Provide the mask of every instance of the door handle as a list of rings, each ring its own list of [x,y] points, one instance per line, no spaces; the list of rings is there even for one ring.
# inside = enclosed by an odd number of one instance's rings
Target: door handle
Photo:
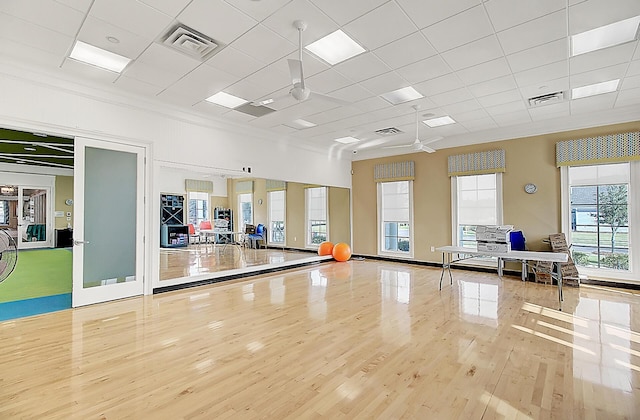
[[[91,243],[89,241],[85,241],[75,240],[73,241],[74,245],[78,245],[89,244]]]

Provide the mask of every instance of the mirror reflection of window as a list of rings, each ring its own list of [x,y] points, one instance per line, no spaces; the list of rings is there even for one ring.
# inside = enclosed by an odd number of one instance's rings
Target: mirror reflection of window
[[[189,204],[188,223],[192,224],[197,227],[201,224],[199,223],[206,220],[210,220],[209,211],[209,194],[205,192],[194,192],[190,191],[188,194],[188,206]]]
[[[268,192],[269,218],[269,236],[270,234],[269,243],[284,244],[285,232],[285,193],[284,189],[279,191],[272,191]]]
[[[253,193],[244,193],[242,194],[238,194],[238,207],[240,210],[240,225],[239,227],[241,232],[245,232],[245,225],[249,224],[253,224]]]

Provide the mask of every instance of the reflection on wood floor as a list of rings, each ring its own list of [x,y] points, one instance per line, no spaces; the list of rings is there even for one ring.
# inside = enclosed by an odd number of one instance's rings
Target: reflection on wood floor
[[[598,287],[565,288],[563,311],[558,311],[556,287],[485,273],[453,271],[453,283],[438,290],[440,269],[386,262],[352,261],[344,263],[330,262],[276,273],[119,301],[0,323],[0,418],[104,419],[296,419],[319,418],[342,419],[595,419],[640,418],[640,301],[638,294]]]
[[[279,248],[255,249],[233,245],[228,246],[209,244],[197,244],[182,248],[160,248],[160,281],[179,278],[196,276],[210,273],[269,265],[308,258],[317,254],[309,252],[284,250]]]

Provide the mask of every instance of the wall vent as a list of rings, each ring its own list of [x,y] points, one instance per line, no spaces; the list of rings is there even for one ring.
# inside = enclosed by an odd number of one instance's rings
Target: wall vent
[[[207,36],[197,31],[182,24],[179,24],[171,29],[162,39],[162,44],[168,47],[178,51],[193,58],[195,58],[203,62],[222,49],[222,44]]]
[[[536,107],[550,104],[560,102],[564,100],[564,92],[560,91],[551,93],[529,98],[528,101],[530,107]]]
[[[392,136],[394,135],[403,133],[403,131],[395,127],[387,127],[389,128],[380,129],[375,131],[376,134],[383,136]]]

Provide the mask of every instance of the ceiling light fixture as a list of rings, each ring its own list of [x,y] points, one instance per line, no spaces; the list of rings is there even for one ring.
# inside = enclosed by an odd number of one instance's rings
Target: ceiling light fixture
[[[423,98],[423,95],[416,91],[412,86],[403,88],[380,95],[384,99],[390,103],[395,105],[417,99]]]
[[[360,140],[356,138],[350,136],[346,136],[348,137],[345,137],[334,139],[334,141],[345,144],[350,144],[359,142]]]
[[[309,128],[317,126],[317,124],[307,121],[303,119],[297,119],[293,121],[293,124],[301,128]]]
[[[244,104],[250,101],[241,98],[221,91],[205,99],[206,101],[232,109]]]
[[[336,30],[336,31],[306,46],[305,48],[328,63],[334,65],[355,56],[365,52],[364,48],[347,35],[341,30]]]
[[[69,57],[72,59],[104,69],[118,73],[121,73],[131,60],[128,58],[77,40]]]
[[[620,79],[617,79],[598,83],[575,88],[572,89],[572,99],[578,99],[601,94],[608,93],[616,91],[620,81]]]
[[[36,148],[32,147],[24,147],[24,150],[27,151],[36,151]]]
[[[447,125],[456,123],[457,122],[450,117],[451,116],[442,116],[444,117],[440,117],[427,120],[426,120],[422,122],[432,128]]]
[[[640,15],[634,17],[603,26],[571,36],[572,57],[582,54],[632,41],[636,39],[640,22]]]

